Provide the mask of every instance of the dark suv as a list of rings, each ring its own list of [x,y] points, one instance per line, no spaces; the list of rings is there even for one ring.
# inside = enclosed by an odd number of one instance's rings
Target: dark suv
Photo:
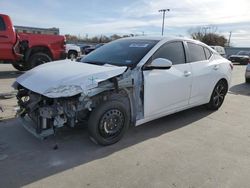
[[[248,63],[250,59],[250,51],[241,51],[239,52],[235,55],[231,55],[229,58],[230,61],[233,62],[237,62],[241,64],[245,64],[244,65],[248,64]]]

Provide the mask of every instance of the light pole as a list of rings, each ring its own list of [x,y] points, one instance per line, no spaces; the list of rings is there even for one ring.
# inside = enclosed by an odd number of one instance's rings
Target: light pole
[[[228,42],[228,47],[230,47],[231,38],[232,34],[232,31],[230,31]]]
[[[164,27],[165,17],[166,11],[170,11],[170,9],[163,9],[159,10],[159,12],[163,12],[163,16],[162,29],[162,37],[164,33]]]

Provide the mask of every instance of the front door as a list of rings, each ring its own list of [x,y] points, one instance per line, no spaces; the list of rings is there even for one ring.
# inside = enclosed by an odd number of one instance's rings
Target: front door
[[[162,116],[176,110],[183,108],[187,106],[189,102],[190,94],[192,83],[192,73],[190,65],[186,63],[184,48],[182,42],[178,41],[179,42],[172,42],[164,44],[152,57],[151,60],[158,58],[164,58],[170,60],[173,64],[171,68],[166,70],[161,70],[157,69],[151,70],[147,70],[143,72],[144,78],[144,118],[148,118],[158,116]]]

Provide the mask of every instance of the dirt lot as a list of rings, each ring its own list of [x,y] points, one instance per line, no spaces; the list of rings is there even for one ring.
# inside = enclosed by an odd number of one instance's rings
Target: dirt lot
[[[62,131],[56,136],[43,141],[36,139],[22,128],[16,119],[12,118],[14,114],[15,99],[0,99],[0,103],[5,111],[0,116],[3,120],[0,124],[0,187],[74,187],[145,187],[183,187],[187,188],[216,187],[250,187],[250,181],[249,177],[250,169],[250,85],[244,83],[244,76],[245,66],[235,66],[233,74],[232,86],[221,109],[215,112],[208,111],[203,107],[198,107],[163,118],[129,130],[125,137],[117,144],[107,147],[96,146],[88,138],[88,134],[85,128],[81,128]],[[10,85],[19,73],[7,65],[0,65],[0,93],[12,92]],[[57,144],[58,150],[52,149]]]

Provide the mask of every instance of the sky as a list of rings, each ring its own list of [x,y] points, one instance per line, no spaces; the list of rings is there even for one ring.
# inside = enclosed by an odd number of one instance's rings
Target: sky
[[[189,31],[198,27],[209,27],[217,28],[217,32],[229,39],[229,33],[232,32],[231,45],[238,47],[250,47],[250,0],[192,0],[152,0],[72,0],[68,1],[56,0],[0,0],[0,13],[8,14],[12,19],[14,25],[38,27],[56,27],[60,28],[60,34],[71,34],[84,37],[84,36],[107,35],[118,34],[122,35],[129,34],[136,34],[140,35],[144,34],[149,36],[154,35],[154,36],[161,35],[162,15],[158,10],[161,9],[171,9],[166,14],[164,36],[181,36],[190,37]]]

